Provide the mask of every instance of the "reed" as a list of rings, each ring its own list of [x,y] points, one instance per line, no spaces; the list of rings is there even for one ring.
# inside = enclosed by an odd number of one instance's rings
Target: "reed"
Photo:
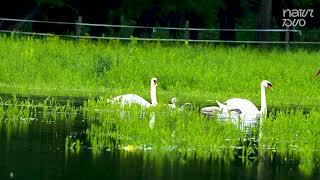
[[[85,102],[83,107],[76,107],[72,100],[68,100],[64,105],[52,99],[46,99],[37,103],[31,100],[18,100],[14,98],[7,101],[0,101],[0,128],[5,130],[8,143],[13,135],[24,136],[28,131],[30,124],[37,123],[45,123],[54,125],[62,121],[67,135],[65,139],[66,155],[70,153],[77,155],[88,148],[92,149],[95,158],[105,151],[123,151],[127,153],[137,153],[142,152],[150,154],[179,154],[184,157],[186,162],[194,158],[205,160],[216,159],[234,160],[240,158],[244,164],[251,166],[252,160],[262,156],[284,163],[297,162],[301,171],[306,174],[312,174],[319,166],[320,154],[318,143],[320,139],[319,121],[320,115],[319,111],[313,110],[307,114],[302,111],[294,110],[271,113],[262,126],[262,135],[259,140],[259,128],[253,128],[250,135],[231,122],[218,122],[216,118],[209,119],[193,109],[181,111],[177,109],[169,109],[168,105],[160,104],[159,106],[146,109],[133,105],[122,108],[118,105],[110,103],[101,97],[100,99],[90,99]],[[80,123],[85,123],[87,127],[83,131],[86,137],[85,139],[78,136],[73,136],[71,132]],[[75,120],[76,116],[81,119]]]
[[[263,126],[263,135],[260,141],[259,148],[259,152],[263,154],[267,154],[271,157],[276,154],[280,157],[281,161],[290,161],[290,159],[294,159],[300,162],[299,168],[308,174],[312,173],[315,168],[319,166],[319,154],[320,128],[319,126],[320,112],[312,110],[309,114],[305,114],[301,111],[278,112],[268,119]]]
[[[197,156],[202,158],[207,157],[214,156],[234,158],[234,152],[242,145],[240,138],[245,139],[245,132],[240,130],[237,126],[231,122],[220,123],[215,119],[209,119],[199,114],[197,111],[189,110],[182,111],[169,109],[167,105],[161,105],[147,109],[142,109],[141,107],[132,105],[131,107],[120,108],[103,100],[89,100],[87,105],[84,108],[84,114],[90,125],[86,133],[94,152],[102,152],[106,149],[117,149],[129,151],[165,151],[169,152],[171,151],[184,153]]]

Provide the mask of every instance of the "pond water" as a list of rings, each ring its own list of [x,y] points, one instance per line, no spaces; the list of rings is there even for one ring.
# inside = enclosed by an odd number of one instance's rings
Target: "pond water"
[[[89,143],[86,136],[87,122],[79,113],[73,121],[68,121],[57,119],[41,119],[41,111],[34,120],[26,122],[21,121],[17,122],[4,120],[0,125],[0,179],[107,179],[212,179],[288,179],[292,180],[299,179],[320,179],[320,175],[319,170],[315,170],[311,175],[307,176],[300,172],[298,167],[299,163],[293,160],[285,162],[277,160],[276,156],[272,158],[260,156],[249,162],[245,162],[240,158],[229,159],[227,158],[214,158],[202,159],[186,157],[184,154],[168,152],[135,151],[131,152],[122,150],[106,150],[95,153]],[[66,144],[66,136],[81,141],[81,150],[70,149]]]

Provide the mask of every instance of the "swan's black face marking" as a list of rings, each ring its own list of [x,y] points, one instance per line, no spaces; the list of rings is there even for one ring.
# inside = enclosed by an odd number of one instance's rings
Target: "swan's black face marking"
[[[157,86],[157,80],[154,79],[153,82],[154,85]]]
[[[267,87],[272,91],[273,89],[272,88],[272,84],[271,83],[267,83]]]

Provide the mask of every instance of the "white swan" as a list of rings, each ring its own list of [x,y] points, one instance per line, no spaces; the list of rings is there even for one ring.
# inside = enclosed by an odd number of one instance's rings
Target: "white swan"
[[[175,97],[171,99],[171,104],[168,104],[169,107],[173,109],[177,107],[176,105],[177,101],[177,98]]]
[[[129,105],[134,104],[138,104],[142,106],[147,108],[151,106],[155,106],[158,104],[156,94],[156,88],[158,83],[157,78],[152,78],[150,82],[150,89],[151,103],[150,103],[140,96],[135,94],[126,94],[117,96],[112,99],[113,102],[121,102],[122,107],[123,106],[127,104]]]
[[[270,88],[268,89],[272,90],[272,85],[269,81],[265,80],[263,80],[260,87],[261,89],[261,107],[260,111],[251,101],[245,99],[237,98],[230,99],[228,100],[224,103],[223,104],[218,101],[217,102],[219,106],[220,107],[206,107],[201,109],[201,113],[205,114],[206,115],[210,115],[217,114],[218,118],[231,118],[232,120],[236,120],[240,117],[244,122],[246,124],[248,124],[255,123],[257,119],[259,119],[266,118],[267,110],[267,105],[266,101],[265,88]]]
[[[245,117],[248,118],[256,118],[258,117],[265,118],[267,113],[267,106],[266,97],[265,88],[270,88],[268,89],[272,90],[272,85],[269,81],[265,80],[264,79],[261,83],[260,87],[261,93],[261,108],[259,111],[258,109],[251,101],[244,99],[239,98],[235,98],[227,100],[224,104],[226,105],[228,109],[235,109],[240,110],[241,113],[247,116]]]
[[[200,112],[205,115],[210,116],[208,117],[217,116],[217,119],[221,121],[225,121],[229,119],[230,119],[236,122],[239,118],[241,114],[240,110],[236,109],[229,109],[228,106],[223,104],[218,101],[216,101],[219,106],[214,106],[206,107],[202,108]]]
[[[192,109],[193,107],[191,103],[186,103],[183,105],[179,107],[178,105],[177,107],[177,102],[178,102],[176,97],[175,97],[171,99],[171,104],[168,104],[168,106],[172,109],[179,109],[177,110],[182,111],[186,109],[187,108]]]

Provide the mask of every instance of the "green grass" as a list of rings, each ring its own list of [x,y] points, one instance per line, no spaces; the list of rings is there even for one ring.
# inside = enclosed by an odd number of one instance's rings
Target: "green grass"
[[[273,83],[274,92],[267,92],[267,101],[269,106],[280,107],[299,106],[309,108],[318,107],[320,100],[318,91],[320,84],[318,79],[311,79],[312,74],[320,67],[320,53],[316,51],[295,50],[287,53],[280,50],[260,50],[242,46],[234,47],[226,47],[201,44],[196,45],[180,44],[138,43],[134,40],[127,44],[116,41],[103,41],[91,42],[83,39],[79,42],[63,40],[56,37],[50,37],[43,39],[37,39],[30,37],[10,37],[0,36],[0,67],[1,71],[0,82],[0,92],[5,93],[27,94],[53,96],[105,96],[109,97],[124,93],[135,93],[149,99],[149,82],[152,77],[157,77],[159,81],[157,94],[160,103],[168,103],[171,97],[176,96],[181,101],[185,102],[189,101],[199,104],[209,104],[218,100],[222,101],[234,97],[242,97],[252,100],[255,104],[260,105],[260,81],[266,79]]]
[[[219,124],[216,120],[208,120],[196,111],[170,111],[164,104],[168,103],[171,97],[176,97],[183,102],[191,102],[201,107],[210,104],[214,104],[216,99],[222,101],[234,97],[242,97],[252,100],[255,104],[260,105],[260,81],[266,78],[274,85],[274,92],[267,92],[267,102],[269,107],[288,109],[294,107],[299,109],[312,108],[311,114],[305,115],[297,110],[290,112],[279,112],[268,117],[263,127],[258,152],[273,157],[273,151],[285,161],[289,156],[299,160],[301,170],[310,174],[319,164],[319,119],[320,95],[319,97],[320,80],[311,78],[320,65],[320,51],[297,50],[286,52],[279,50],[260,50],[243,46],[227,47],[204,44],[186,44],[137,43],[134,39],[128,43],[121,43],[117,41],[100,41],[92,42],[85,40],[78,42],[59,39],[53,36],[43,39],[38,39],[30,37],[0,36],[0,93],[53,96],[72,96],[101,97],[97,100],[90,99],[77,109],[70,100],[64,105],[48,100],[34,107],[35,103],[31,100],[25,101],[10,100],[7,106],[5,101],[0,109],[0,115],[4,121],[0,126],[6,126],[7,132],[22,130],[25,134],[28,126],[16,122],[30,122],[34,116],[40,118],[38,112],[42,111],[41,120],[52,124],[58,119],[74,119],[77,111],[83,111],[88,125],[86,134],[94,153],[105,148],[131,150],[171,151],[204,157],[216,156],[232,158],[238,146],[242,147],[242,157],[247,158],[256,148],[253,144],[245,148],[240,140],[245,135],[236,126],[230,123]],[[149,100],[149,82],[152,77],[157,77],[159,81],[157,94],[160,105],[147,110],[145,114],[141,114],[141,107],[134,107],[125,110],[124,116],[120,114],[119,107],[107,103],[105,99],[124,93],[136,93]],[[80,152],[82,142],[66,137],[66,145],[76,152]],[[152,111],[157,115],[153,130],[148,126]]]
[[[315,168],[320,166],[320,148],[319,144],[320,140],[320,126],[319,122],[320,118],[320,113],[317,111],[311,111],[310,114],[304,114],[298,111],[293,111],[289,112],[279,112],[275,114],[275,118],[273,120],[271,117],[264,123],[263,128],[263,135],[260,141],[259,151],[263,154],[267,154],[272,157],[276,154],[280,156],[282,161],[289,161],[289,159],[298,159],[300,162],[300,169],[308,174],[310,174]]]
[[[153,107],[144,111],[138,106],[125,107],[123,113],[120,106],[108,103],[103,97],[97,100],[91,99],[85,102],[83,106],[75,107],[72,100],[62,104],[53,99],[47,99],[36,103],[31,100],[18,100],[14,98],[7,101],[0,101],[0,128],[6,133],[7,143],[14,136],[22,137],[28,133],[29,126],[35,123],[42,123],[51,124],[54,128],[56,123],[61,122],[66,123],[63,127],[68,134],[65,139],[66,154],[73,153],[77,154],[89,147],[92,151],[94,159],[105,151],[123,151],[136,153],[143,152],[150,154],[177,154],[184,156],[186,160],[195,158],[200,160],[215,159],[223,159],[232,161],[240,157],[244,164],[249,164],[253,159],[264,158],[277,159],[283,164],[297,162],[301,171],[306,174],[311,174],[319,167],[320,155],[319,146],[320,136],[319,123],[320,115],[318,111],[313,110],[308,114],[304,114],[300,111],[290,111],[286,112],[280,111],[268,117],[262,127],[262,134],[259,140],[259,128],[252,129],[253,134],[249,137],[234,124],[230,122],[218,123],[217,119],[209,119],[192,110],[179,111],[170,109],[164,105]],[[87,125],[84,131],[85,137],[71,137],[71,129],[79,127],[83,123]],[[155,115],[154,124],[150,128],[150,121],[153,114]],[[254,141],[246,141],[250,139]]]
[[[312,110],[309,114],[305,114],[301,111],[280,111],[270,115],[266,120],[261,129],[261,136],[259,136],[259,128],[251,130],[253,134],[248,136],[235,125],[230,122],[218,123],[216,119],[208,119],[199,114],[197,111],[169,111],[166,106],[161,106],[146,110],[146,114],[142,116],[140,107],[126,108],[124,115],[119,112],[119,107],[109,104],[103,100],[90,100],[83,108],[86,119],[91,123],[86,133],[89,142],[95,157],[106,150],[122,150],[132,152],[146,152],[161,153],[165,152],[186,154],[188,158],[210,159],[221,158],[232,160],[240,157],[245,164],[250,163],[250,158],[268,158],[277,163],[287,164],[296,163],[299,167],[302,173],[311,175],[320,165],[320,150],[319,146],[320,136],[320,124],[319,126],[320,112]],[[152,113],[155,113],[155,120],[154,127],[150,128],[150,121]]]
[[[244,138],[244,132],[241,131],[231,122],[220,124],[215,120],[209,120],[195,111],[186,111],[170,110],[165,106],[161,106],[149,109],[145,113],[139,106],[135,107],[125,108],[123,113],[119,112],[119,107],[111,104],[107,104],[103,101],[91,101],[84,109],[87,121],[91,121],[91,126],[87,130],[87,135],[90,140],[93,149],[106,148],[114,149],[136,150],[149,151],[147,150],[158,151],[172,151],[197,154],[198,156],[224,154],[232,155],[239,143],[239,138]],[[154,113],[154,125],[149,125]],[[112,139],[119,143],[114,144]],[[91,109],[95,109],[93,113]]]

